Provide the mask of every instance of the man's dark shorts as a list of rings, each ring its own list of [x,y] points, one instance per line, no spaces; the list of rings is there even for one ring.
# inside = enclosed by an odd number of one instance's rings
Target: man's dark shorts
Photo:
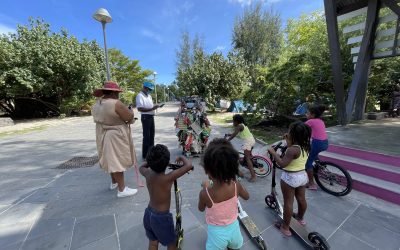
[[[143,222],[147,237],[152,241],[159,241],[162,245],[167,246],[175,243],[176,239],[176,235],[174,226],[173,217],[171,213],[167,211],[165,212],[159,212],[154,209],[150,207],[147,207],[144,215]]]

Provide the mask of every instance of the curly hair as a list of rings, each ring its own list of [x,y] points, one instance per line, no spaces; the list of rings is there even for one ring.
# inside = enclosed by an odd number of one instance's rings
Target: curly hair
[[[239,114],[235,114],[233,117],[233,121],[237,122],[239,124],[245,124],[245,121],[243,116]]]
[[[170,161],[170,153],[168,149],[165,145],[157,144],[149,149],[149,150],[146,157],[146,161],[148,165],[153,171],[157,173],[164,173]]]
[[[202,160],[202,164],[204,168],[206,173],[217,180],[221,182],[229,182],[236,179],[239,171],[239,156],[238,152],[234,149],[232,145],[228,140],[224,139],[215,139],[210,142],[205,152]]]
[[[311,137],[311,128],[307,125],[301,121],[297,121],[290,124],[289,129],[289,134],[292,141],[292,145],[299,145],[303,153],[305,152],[309,154],[311,147],[310,141]]]
[[[326,109],[325,105],[312,105],[314,106],[310,107],[308,111],[310,112],[310,114],[314,115],[315,118],[320,118],[322,114],[323,114]]]

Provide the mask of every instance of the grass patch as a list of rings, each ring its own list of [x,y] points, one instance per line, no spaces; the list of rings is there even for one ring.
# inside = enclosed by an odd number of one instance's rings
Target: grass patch
[[[34,127],[22,129],[21,130],[17,130],[2,132],[0,132],[0,138],[3,137],[15,135],[25,134],[33,132],[42,131],[48,128],[48,125],[42,125],[40,126]]]
[[[207,114],[208,119],[217,124],[221,126],[227,127],[232,125],[232,118],[233,114],[232,113],[222,112],[211,112]]]
[[[259,139],[269,144],[271,144],[277,141],[281,140],[283,135],[287,130],[286,128],[282,129],[283,128],[268,127],[268,129],[266,129],[255,127],[257,128],[251,128],[251,131],[254,137]]]

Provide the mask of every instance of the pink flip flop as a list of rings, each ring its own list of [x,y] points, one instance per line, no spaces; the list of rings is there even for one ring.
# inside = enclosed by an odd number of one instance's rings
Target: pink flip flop
[[[278,222],[275,222],[275,226],[283,235],[283,236],[287,237],[291,237],[292,236],[292,232],[291,234],[290,230],[286,230],[282,228],[282,223]]]
[[[297,213],[293,213],[293,218],[297,220],[302,226],[304,226],[308,223],[303,219],[299,219],[297,215]]]
[[[313,184],[315,185],[308,186],[306,187],[308,190],[317,191],[317,185]]]

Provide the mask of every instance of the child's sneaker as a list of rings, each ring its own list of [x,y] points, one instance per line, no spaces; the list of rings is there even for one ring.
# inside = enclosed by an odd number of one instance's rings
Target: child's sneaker
[[[122,192],[118,191],[117,196],[119,198],[131,196],[135,195],[138,192],[137,189],[133,189],[126,187],[125,188]]]
[[[118,183],[111,183],[110,186],[110,190],[113,190],[117,188],[118,187]]]

